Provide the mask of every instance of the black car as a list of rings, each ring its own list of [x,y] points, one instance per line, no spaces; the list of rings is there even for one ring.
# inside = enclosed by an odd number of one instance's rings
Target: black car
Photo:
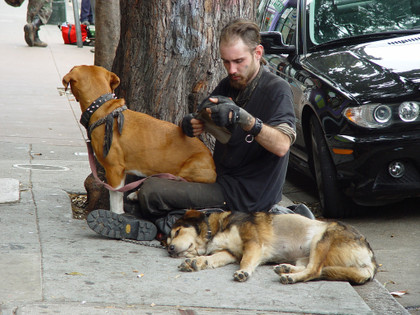
[[[259,5],[257,18],[261,28],[261,33],[269,68],[290,83],[293,91],[298,138],[291,149],[290,167],[312,174],[316,180],[324,216],[338,217],[350,214],[347,200],[362,205],[380,205],[420,196],[420,0],[262,0]]]

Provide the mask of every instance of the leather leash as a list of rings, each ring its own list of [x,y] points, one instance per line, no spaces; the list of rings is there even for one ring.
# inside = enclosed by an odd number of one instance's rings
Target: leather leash
[[[118,189],[113,188],[112,186],[108,184],[103,181],[98,177],[97,172],[92,145],[90,140],[86,140],[87,147],[90,167],[95,180],[105,186],[108,190],[121,192],[125,192],[133,189],[137,187],[141,184],[147,179],[153,177],[162,178],[166,179],[182,181],[187,181],[181,177],[168,173],[161,173],[152,175],[130,183]]]

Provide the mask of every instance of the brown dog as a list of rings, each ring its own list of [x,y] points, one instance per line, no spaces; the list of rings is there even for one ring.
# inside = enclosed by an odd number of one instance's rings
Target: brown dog
[[[266,263],[282,263],[274,267],[274,271],[279,274],[281,283],[286,284],[319,279],[349,281],[356,284],[362,284],[374,278],[377,268],[377,264],[372,250],[366,239],[351,226],[338,222],[326,222],[309,219],[298,214],[273,214],[261,212],[254,213],[228,212],[206,214],[196,210],[190,210],[174,224],[167,242],[167,249],[170,256],[175,257],[189,257],[178,267],[182,271],[195,271],[220,267],[232,263],[240,262],[240,269],[233,274],[234,280],[245,281],[249,278],[258,265]]]
[[[63,79],[63,85],[67,88],[69,83],[73,94],[80,105],[91,140],[92,146],[98,161],[104,167],[108,184],[117,189],[124,185],[126,173],[134,174],[140,176],[148,176],[160,173],[169,173],[183,178],[187,181],[209,183],[215,182],[216,175],[214,162],[210,150],[197,138],[191,138],[185,135],[181,128],[172,123],[156,119],[145,114],[125,109],[125,103],[123,99],[111,99],[103,103],[104,98],[100,99],[104,95],[109,95],[120,83],[118,76],[102,67],[94,66],[75,66]],[[123,193],[110,191],[110,210],[117,213],[123,213]],[[106,136],[105,132],[109,124],[112,134]],[[91,104],[101,104],[97,107]]]

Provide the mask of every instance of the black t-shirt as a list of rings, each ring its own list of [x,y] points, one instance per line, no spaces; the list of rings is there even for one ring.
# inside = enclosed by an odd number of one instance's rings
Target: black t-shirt
[[[246,212],[267,211],[282,199],[282,189],[286,174],[289,154],[280,157],[268,151],[255,141],[248,144],[245,140],[247,133],[239,126],[235,126],[232,130],[232,137],[226,145],[216,141],[214,156],[217,173],[217,181],[223,188],[228,209]],[[292,93],[288,83],[276,75],[264,70],[257,85],[244,109],[252,115],[259,118],[266,124],[273,126],[285,123],[295,129],[295,119],[292,102]],[[229,78],[224,78],[210,95],[220,95],[234,98],[239,93],[229,85]]]

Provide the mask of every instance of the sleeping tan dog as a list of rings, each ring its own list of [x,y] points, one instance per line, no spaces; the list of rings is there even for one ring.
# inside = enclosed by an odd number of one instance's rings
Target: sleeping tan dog
[[[187,181],[209,183],[215,182],[216,176],[214,163],[210,150],[197,138],[191,138],[185,135],[181,128],[172,123],[156,119],[148,115],[126,109],[124,100],[106,97],[121,83],[118,76],[102,67],[94,66],[75,66],[63,79],[63,85],[67,88],[69,84],[75,98],[79,102],[85,124],[91,139],[92,146],[98,161],[104,167],[108,184],[117,189],[124,185],[126,173],[134,174],[140,176],[148,176],[160,173],[169,173],[183,178]],[[110,191],[110,209],[116,213],[123,213],[123,193]],[[112,134],[105,136],[107,127]]]
[[[167,250],[171,257],[188,257],[178,268],[182,271],[195,271],[220,267],[232,263],[240,263],[239,269],[233,275],[234,281],[246,281],[260,264],[269,263],[277,263],[273,270],[280,276],[280,283],[287,284],[320,279],[349,281],[356,284],[362,284],[374,278],[377,269],[377,265],[374,254],[367,240],[356,230],[352,226],[337,222],[327,222],[312,220],[298,214],[274,214],[262,212],[251,213],[235,212],[224,212],[207,214],[196,210],[190,210],[173,225],[167,244]]]

